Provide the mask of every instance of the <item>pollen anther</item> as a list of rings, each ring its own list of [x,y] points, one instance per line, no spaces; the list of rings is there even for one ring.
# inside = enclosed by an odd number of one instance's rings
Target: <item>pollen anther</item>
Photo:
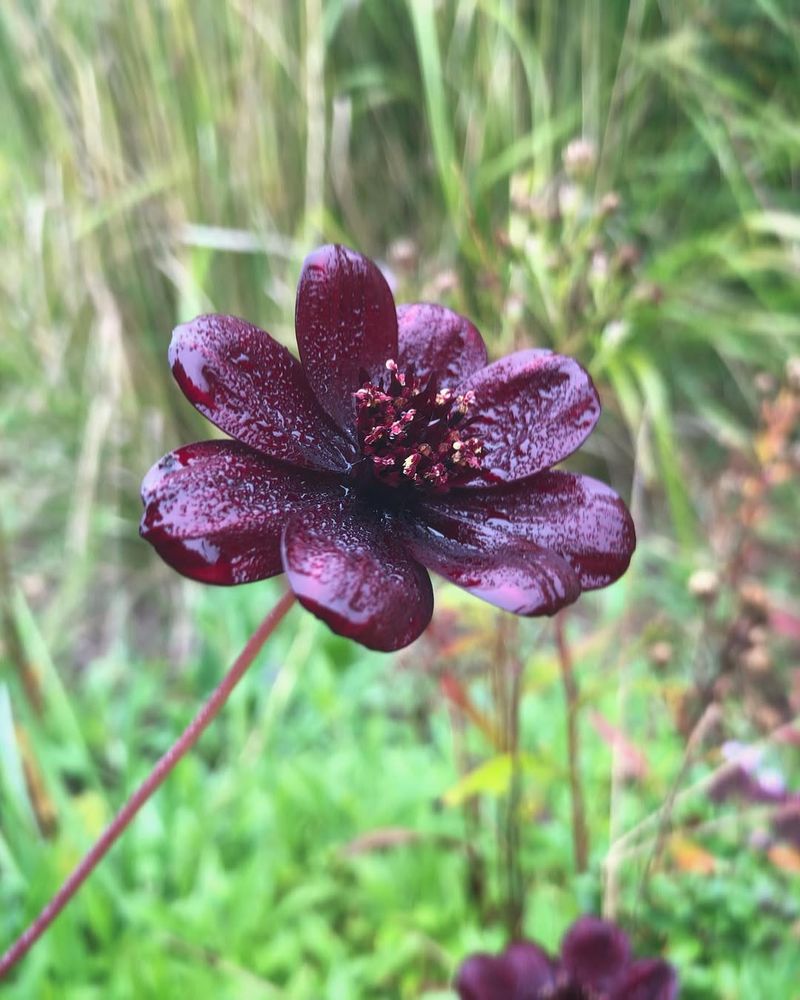
[[[437,388],[435,374],[424,380],[409,372],[400,371],[393,358],[384,362],[387,373],[382,383],[366,382],[354,392],[358,433],[364,455],[369,457],[373,475],[384,485],[398,486],[404,483],[440,492],[471,479],[480,467],[481,442],[464,429],[468,414],[475,401],[475,392],[469,391],[457,396],[451,388]]]

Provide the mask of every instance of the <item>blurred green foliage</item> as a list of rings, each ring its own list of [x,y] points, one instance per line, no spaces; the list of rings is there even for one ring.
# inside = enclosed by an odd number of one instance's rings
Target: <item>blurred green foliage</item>
[[[684,577],[707,557],[708,489],[732,448],[748,454],[758,410],[755,373],[777,375],[800,344],[800,16],[792,0],[112,0],[8,0],[0,8],[0,287],[5,305],[0,353],[0,533],[5,633],[0,678],[0,941],[9,940],[46,899],[113,810],[175,736],[278,592],[266,584],[220,595],[177,582],[136,537],[138,483],[147,467],[168,448],[210,433],[172,385],[164,358],[172,325],[204,310],[241,314],[291,345],[294,287],[304,253],[319,241],[341,240],[389,264],[401,299],[436,298],[472,316],[495,354],[535,342],[579,355],[599,383],[607,412],[582,461],[628,494],[633,476],[642,550],[628,583],[584,603],[578,631],[607,638],[578,662],[586,701],[619,723],[622,676],[638,709],[626,713],[631,738],[648,746],[651,776],[626,794],[610,829],[610,754],[593,734],[584,764],[593,850],[591,873],[573,878],[561,700],[545,629],[526,622],[518,640],[525,673],[522,745],[538,764],[524,778],[526,930],[552,947],[577,912],[599,907],[608,844],[660,806],[681,771],[685,745],[669,721],[672,689],[694,669],[688,638],[671,680],[655,678],[630,623],[644,607],[694,627],[697,608],[685,606]],[[9,997],[381,997],[443,996],[455,963],[471,949],[501,945],[503,885],[492,791],[468,842],[487,865],[486,906],[477,908],[466,884],[463,812],[441,802],[460,777],[448,716],[430,674],[350,647],[296,611],[190,761],[184,763],[78,899],[21,967]],[[787,873],[768,865],[739,829],[713,849],[725,859],[714,876],[642,874],[641,859],[620,877],[620,912],[640,949],[665,952],[682,966],[686,997],[789,997],[800,976]],[[399,845],[348,852],[345,845],[378,827],[413,833]],[[487,639],[494,626],[471,603],[442,591],[443,601]],[[474,672],[479,697],[487,668],[469,652],[449,665]],[[22,661],[38,676],[41,704],[25,692]],[[469,732],[476,763],[494,753]],[[627,640],[623,657],[612,641],[619,628]]]

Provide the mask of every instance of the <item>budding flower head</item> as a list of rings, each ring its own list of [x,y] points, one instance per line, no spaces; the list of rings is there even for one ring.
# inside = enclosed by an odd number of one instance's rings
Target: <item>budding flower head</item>
[[[387,256],[391,265],[401,271],[411,271],[416,267],[419,257],[419,248],[415,240],[409,237],[400,237],[392,242],[389,247]]]
[[[742,665],[749,673],[758,674],[762,674],[768,672],[772,666],[772,659],[766,646],[758,644],[753,646],[745,651],[742,655]]]
[[[619,209],[621,205],[621,197],[617,192],[611,191],[603,195],[599,204],[599,214],[603,217],[607,217],[616,213]]]
[[[672,644],[665,640],[661,640],[652,644],[648,651],[648,656],[655,667],[665,667],[672,661],[674,651]]]
[[[761,396],[769,396],[773,395],[776,389],[776,384],[775,379],[769,372],[761,371],[754,376],[753,382],[756,389]]]
[[[704,602],[710,602],[714,600],[718,594],[719,590],[719,579],[718,575],[714,570],[708,569],[702,569],[693,573],[690,577],[687,584],[689,592],[696,598]]]
[[[758,581],[750,580],[743,582],[739,590],[739,597],[743,608],[752,616],[760,620],[766,620],[769,610],[769,598],[763,586]]]
[[[576,138],[567,145],[562,154],[562,158],[565,170],[569,176],[582,181],[590,176],[596,164],[597,158],[597,148],[594,142],[585,138]]]
[[[639,261],[640,257],[640,253],[638,249],[634,244],[626,243],[619,247],[614,259],[614,263],[619,271],[630,271]]]

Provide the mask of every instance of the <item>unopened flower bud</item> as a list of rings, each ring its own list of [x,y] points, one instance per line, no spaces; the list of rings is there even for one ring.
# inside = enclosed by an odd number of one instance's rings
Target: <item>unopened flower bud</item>
[[[604,328],[601,334],[604,346],[611,348],[615,348],[622,344],[627,338],[631,331],[630,325],[626,320],[615,319],[608,322]]]
[[[762,674],[768,672],[772,666],[772,661],[768,649],[762,645],[758,645],[744,651],[741,658],[742,667],[748,672],[754,674]]]
[[[640,253],[638,249],[634,244],[626,243],[621,246],[615,255],[614,262],[617,270],[624,272],[629,271],[640,261]]]
[[[763,586],[756,581],[746,581],[741,586],[739,590],[739,596],[743,609],[758,618],[764,620],[768,617],[769,601],[766,591]]]
[[[614,214],[619,210],[621,203],[621,199],[619,194],[612,191],[603,195],[599,203],[598,209],[599,213],[602,217],[607,217]]]
[[[701,569],[692,574],[689,579],[687,585],[690,593],[696,598],[705,602],[712,602],[716,597],[719,590],[719,578],[717,574],[714,570],[706,569]]]
[[[590,139],[578,138],[571,141],[563,151],[562,158],[565,170],[570,177],[583,180],[592,174],[597,160],[597,147]]]
[[[392,242],[389,247],[387,255],[390,265],[398,270],[407,272],[414,270],[418,262],[419,256],[419,249],[416,241],[409,237],[401,237]]]
[[[761,371],[756,374],[754,378],[754,385],[758,393],[762,396],[770,396],[774,394],[776,387],[775,378],[769,372]]]
[[[648,650],[648,656],[653,665],[657,667],[665,667],[670,663],[673,657],[673,645],[663,639],[652,644]]]

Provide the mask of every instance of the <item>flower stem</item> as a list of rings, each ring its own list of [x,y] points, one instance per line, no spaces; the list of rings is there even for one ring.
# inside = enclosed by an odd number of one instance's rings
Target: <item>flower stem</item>
[[[581,874],[587,870],[589,848],[583,789],[581,781],[578,718],[580,703],[579,691],[574,674],[571,654],[566,639],[564,627],[564,615],[562,611],[555,618],[555,635],[566,702],[568,761],[572,807],[572,825],[574,856],[576,871]]]
[[[226,675],[173,746],[159,759],[146,779],[130,797],[98,839],[37,917],[0,958],[0,980],[6,975],[36,942],[69,902],[143,806],[160,786],[179,762],[194,745],[222,708],[236,685],[250,666],[265,642],[293,604],[294,595],[287,591],[267,615],[253,634]]]

